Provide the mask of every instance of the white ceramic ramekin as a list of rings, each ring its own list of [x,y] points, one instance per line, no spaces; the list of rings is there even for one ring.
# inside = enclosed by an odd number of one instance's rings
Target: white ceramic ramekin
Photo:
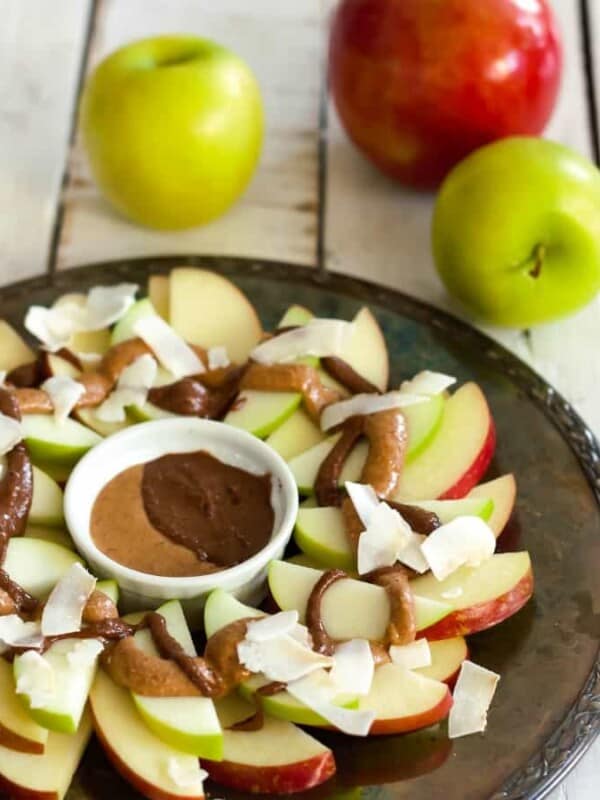
[[[155,608],[165,600],[176,598],[181,600],[191,625],[198,625],[206,595],[215,588],[221,588],[234,594],[245,602],[257,602],[264,592],[267,566],[270,560],[280,558],[293,530],[298,508],[298,496],[295,481],[285,461],[273,450],[254,436],[223,423],[194,418],[178,417],[139,424],[111,436],[88,452],[77,464],[67,483],[64,502],[66,523],[77,548],[97,576],[117,580],[121,591],[120,605],[124,611]],[[275,515],[274,529],[270,541],[261,551],[242,563],[219,572],[194,577],[165,577],[147,574],[119,564],[97,548],[91,536],[90,525],[92,508],[97,496],[106,483],[128,467],[147,462],[168,453],[192,452],[204,449],[222,461],[252,472],[272,474],[272,502]]]

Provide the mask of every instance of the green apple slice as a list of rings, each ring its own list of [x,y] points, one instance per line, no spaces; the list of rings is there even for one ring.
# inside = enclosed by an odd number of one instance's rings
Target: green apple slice
[[[324,440],[325,435],[302,408],[298,408],[290,417],[277,427],[275,431],[267,437],[266,443],[282,456],[286,461],[291,459]]]
[[[78,730],[96,672],[98,656],[86,662],[73,662],[69,660],[69,655],[75,647],[85,645],[85,641],[74,637],[57,641],[41,656],[51,667],[54,672],[55,692],[51,700],[41,706],[32,707],[30,694],[24,693],[19,695],[34,722],[46,729],[62,733],[73,734]],[[115,581],[97,582],[96,589],[103,592],[116,603],[118,598],[118,588]],[[15,684],[28,668],[20,656],[16,656],[13,662]]]
[[[266,697],[256,694],[257,689],[271,682],[263,675],[254,675],[239,686],[239,692],[247,699],[251,699],[255,702],[259,700],[265,712],[274,717],[299,724],[325,727],[329,724],[312,710],[285,691]],[[207,599],[204,618],[206,634],[210,636],[221,628],[237,620],[252,617],[264,616],[263,612],[245,605],[223,590],[217,589],[212,592]],[[340,695],[335,702],[345,708],[355,708],[358,704],[358,697],[351,695]]]
[[[424,451],[433,439],[442,419],[446,398],[442,395],[438,395],[425,402],[403,408],[408,434],[408,442],[405,462],[409,463]],[[303,494],[311,494],[314,490],[314,484],[319,468],[342,434],[336,434],[315,445],[289,460],[289,466],[295,477],[299,490]],[[361,440],[353,449],[345,463],[340,478],[340,486],[346,481],[358,481],[368,453],[368,444]]]
[[[43,753],[48,739],[48,730],[38,724],[33,720],[16,694],[12,665],[3,658],[0,658],[0,746],[4,746],[14,750],[31,753]]]
[[[24,438],[32,460],[36,463],[53,463],[60,467],[70,468],[90,449],[101,441],[101,437],[83,425],[69,418],[62,423],[58,422],[53,415],[37,415],[33,414],[23,416],[22,426]]]
[[[21,365],[34,361],[35,357],[34,353],[16,331],[12,327],[9,323],[4,320],[0,320],[0,370],[8,372]]]
[[[122,422],[107,422],[99,419],[94,408],[83,408],[74,411],[77,420],[98,434],[103,437],[107,437],[124,429],[132,424],[130,420],[126,420]]]
[[[23,535],[28,538],[42,540],[54,543],[63,547],[68,550],[73,551],[75,547],[74,543],[68,531],[64,528],[33,525],[28,524]]]
[[[64,574],[77,562],[81,563],[79,556],[74,552],[52,542],[25,537],[15,537],[9,540],[4,567],[10,577],[29,593],[39,599],[44,599]]]
[[[342,514],[340,509],[335,507],[318,507],[314,508],[299,508],[294,533],[294,539],[303,552],[318,563],[325,567],[352,570],[356,570],[356,557],[349,544]]]
[[[33,466],[33,497],[28,519],[29,524],[56,527],[64,525],[63,502],[63,492],[57,483],[49,476],[40,469]]]
[[[224,422],[237,428],[243,429],[261,438],[268,436],[297,410],[302,400],[302,394],[291,392],[271,392],[251,390],[243,390],[239,395],[232,410],[225,416]]]
[[[383,640],[390,615],[389,599],[385,590],[379,586],[351,578],[335,582],[324,595],[322,603],[322,616],[325,627],[334,639],[363,638],[377,640]],[[270,592],[281,610],[299,610],[300,620],[304,619],[308,599],[314,586],[324,572],[281,560],[272,560],[269,565],[268,580]],[[453,612],[453,606],[439,598],[432,599],[421,595],[413,594],[417,630],[425,629]]]
[[[158,737],[182,752],[214,760],[221,760],[223,751],[223,735],[212,699],[203,697],[149,697],[132,693],[133,700],[146,725]],[[181,605],[178,601],[170,601],[157,610],[165,619],[169,633],[178,641],[188,655],[196,656],[196,652]],[[158,655],[148,631],[140,631],[135,634],[136,645],[146,653]]]
[[[294,304],[288,308],[277,325],[277,329],[289,327],[297,327],[306,325],[314,316],[310,310],[303,306],[296,304]]]
[[[335,507],[301,507],[298,512],[294,534],[295,541],[303,552],[322,566],[347,570],[354,570],[356,566],[355,556],[348,542],[341,510]],[[486,521],[490,519],[494,509],[494,502],[490,498],[480,497],[452,500],[419,501],[416,506],[436,513],[442,524],[449,522],[459,516],[478,516]]]
[[[141,319],[151,316],[157,316],[157,313],[150,299],[145,298],[134,303],[127,312],[117,323],[114,327],[111,333],[111,345],[113,346],[129,339],[135,338],[134,325]]]

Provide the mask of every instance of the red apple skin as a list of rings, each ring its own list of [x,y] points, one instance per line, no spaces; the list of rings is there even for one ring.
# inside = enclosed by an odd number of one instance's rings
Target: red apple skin
[[[343,125],[353,142],[385,173],[413,187],[428,188],[436,186],[453,166],[474,149],[498,138],[519,134],[537,135],[543,129],[553,109],[559,87],[562,59],[559,35],[547,0],[445,0],[343,0],[334,16],[329,47],[330,88]]]
[[[289,794],[310,789],[325,782],[335,774],[336,770],[335,760],[332,751],[327,751],[304,761],[275,766],[257,766],[224,761],[219,762],[201,759],[201,765],[208,773],[211,779],[220,784],[241,791],[256,794]]]
[[[504,594],[489,601],[455,611],[428,628],[419,632],[419,636],[431,641],[473,634],[497,625],[515,614],[526,604],[533,594],[534,588],[534,580],[533,573],[531,569],[513,588]]]
[[[32,741],[17,734],[0,724],[0,745],[12,750],[24,753],[37,754],[43,754],[45,749],[43,743]]]
[[[490,414],[488,432],[479,453],[467,471],[460,477],[456,483],[439,496],[439,499],[459,499],[465,497],[477,484],[485,473],[495,453],[497,437],[495,425],[493,419]]]
[[[104,734],[100,726],[98,725],[92,709],[93,722],[95,733],[112,765],[122,778],[149,800],[199,800],[197,795],[187,797],[182,795],[176,796],[164,791],[149,783],[140,776],[135,773],[123,762],[115,751],[111,747],[110,743]]]
[[[418,730],[434,724],[445,718],[448,714],[452,706],[453,700],[449,689],[437,705],[420,714],[394,719],[375,719],[369,731],[369,736],[406,733]]]

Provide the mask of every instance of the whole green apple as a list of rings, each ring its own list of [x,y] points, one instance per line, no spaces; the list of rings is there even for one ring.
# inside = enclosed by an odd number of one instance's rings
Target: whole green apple
[[[588,302],[600,288],[600,171],[588,160],[560,144],[532,137],[515,137],[502,140],[479,149],[457,165],[446,178],[437,197],[432,226],[433,252],[438,271],[449,291],[483,320],[500,325],[527,326],[568,314]]]
[[[94,177],[106,197],[124,214],[139,223],[157,228],[174,229],[195,226],[222,214],[244,190],[257,164],[263,136],[263,111],[259,87],[249,67],[233,53],[211,41],[190,36],[165,36],[135,42],[116,51],[99,65],[88,80],[81,101],[81,130]]]

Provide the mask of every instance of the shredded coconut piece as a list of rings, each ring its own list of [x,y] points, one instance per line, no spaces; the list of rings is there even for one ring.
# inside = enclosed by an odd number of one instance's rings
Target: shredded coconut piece
[[[22,620],[18,614],[8,614],[0,617],[0,654],[14,647],[39,649],[43,643],[43,638],[39,622],[27,622]]]
[[[382,501],[371,514],[369,524],[358,540],[357,564],[359,575],[365,574],[381,567],[390,566],[396,562],[404,549],[410,542],[412,531],[399,513]]]
[[[189,375],[204,373],[205,367],[201,360],[191,347],[180,337],[170,325],[157,315],[153,315],[139,319],[134,325],[134,331],[152,350],[161,365],[179,379]]]
[[[4,455],[11,451],[23,438],[21,426],[18,421],[4,414],[0,413],[0,455]]]
[[[448,388],[456,383],[456,378],[442,373],[426,370],[424,370],[415,375],[411,380],[403,381],[400,388],[401,392],[406,392],[410,394],[432,396],[443,393]]]
[[[208,777],[208,773],[201,768],[197,759],[193,757],[185,756],[178,757],[174,756],[168,759],[166,767],[168,775],[177,787],[182,789],[202,791],[203,785],[203,781]]]
[[[263,642],[292,632],[297,625],[299,616],[297,610],[290,610],[281,612],[252,621],[248,623],[245,637],[247,641],[256,642]]]
[[[20,663],[21,673],[16,682],[16,693],[28,695],[29,704],[32,709],[44,707],[55,698],[56,690],[56,678],[54,670],[51,665],[44,657],[34,650],[28,650],[20,656]]]
[[[283,333],[259,344],[250,354],[252,359],[258,363],[269,364],[290,362],[300,357],[311,356],[319,357],[334,356],[341,356],[350,343],[354,330],[353,323],[339,320],[314,318],[305,325]]]
[[[136,359],[121,372],[115,389],[96,409],[96,415],[99,420],[107,422],[121,422],[126,420],[126,407],[134,405],[142,406],[146,401],[149,389],[154,385],[157,369],[156,359],[149,354],[144,354]]]
[[[362,736],[367,736],[375,717],[375,712],[371,710],[357,710],[345,708],[335,705],[332,701],[337,693],[337,689],[326,670],[320,670],[288,684],[287,691],[295,698],[314,711],[341,731],[349,735]]]
[[[432,660],[431,652],[428,641],[422,638],[405,645],[392,645],[389,649],[389,654],[393,663],[410,670],[431,666]]]
[[[484,731],[487,725],[487,714],[501,676],[466,659],[462,664],[453,694],[453,705],[450,711],[448,722],[448,735],[450,739]]]
[[[211,370],[228,367],[231,363],[227,353],[227,350],[225,346],[214,346],[209,349],[207,354],[208,360],[208,369]]]
[[[56,420],[60,425],[64,423],[79,400],[85,392],[85,387],[79,382],[68,376],[52,376],[42,383],[41,387],[49,396],[54,408],[54,415]]]
[[[51,593],[43,609],[41,621],[41,629],[44,636],[51,636],[80,631],[83,611],[88,600],[96,585],[96,578],[89,573],[80,563],[75,562],[57,583]]]
[[[414,395],[398,391],[392,391],[381,395],[365,393],[355,395],[349,399],[331,404],[324,409],[321,415],[320,424],[322,430],[326,431],[338,426],[351,417],[368,415],[391,409],[406,407],[418,403],[427,401],[428,397],[421,395]]]
[[[460,516],[434,530],[421,545],[421,550],[436,578],[441,581],[461,566],[478,566],[493,555],[496,545],[496,539],[492,530],[479,516]]]

